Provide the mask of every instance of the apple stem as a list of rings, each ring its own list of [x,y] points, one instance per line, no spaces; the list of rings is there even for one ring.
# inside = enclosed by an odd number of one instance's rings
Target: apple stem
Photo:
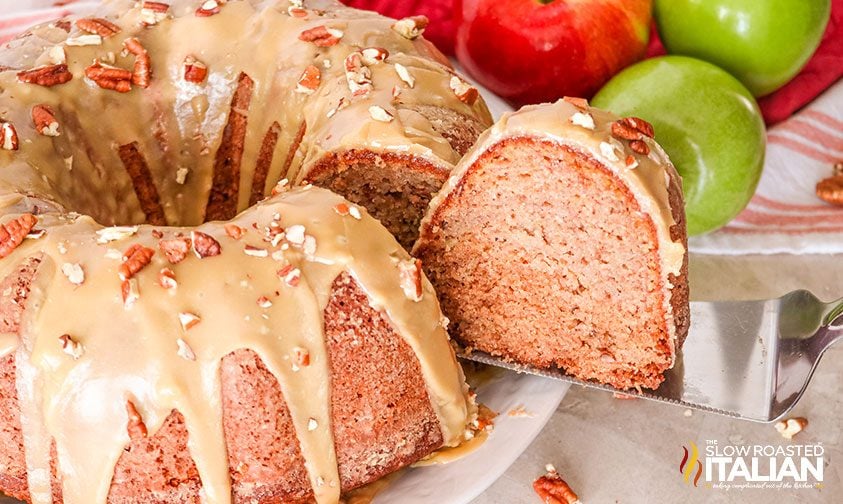
[[[537,0],[538,2],[539,3],[543,5],[547,5],[553,2],[555,0]]]

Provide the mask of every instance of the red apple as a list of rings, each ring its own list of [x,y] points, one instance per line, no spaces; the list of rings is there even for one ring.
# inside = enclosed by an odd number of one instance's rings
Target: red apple
[[[553,101],[563,96],[590,97],[619,70],[643,58],[648,43],[652,0],[455,0],[457,27],[456,54],[465,70],[482,85],[516,105]]]

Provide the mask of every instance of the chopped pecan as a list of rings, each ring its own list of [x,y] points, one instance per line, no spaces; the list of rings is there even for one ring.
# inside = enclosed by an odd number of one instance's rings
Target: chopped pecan
[[[363,60],[366,65],[373,65],[384,61],[388,58],[389,54],[388,50],[384,48],[380,47],[368,47],[360,50]]]
[[[180,323],[185,331],[189,330],[197,325],[201,322],[201,318],[197,315],[193,313],[189,312],[179,312],[178,316]]]
[[[377,121],[387,123],[391,122],[394,118],[393,114],[381,107],[376,105],[374,105],[369,107],[370,116]]]
[[[450,87],[459,100],[469,105],[473,105],[476,101],[479,95],[478,90],[457,76],[452,76],[450,80]]]
[[[585,98],[573,97],[566,96],[562,98],[565,102],[569,103],[582,110],[586,110],[589,106],[588,102]]]
[[[290,287],[295,287],[299,284],[301,275],[300,269],[288,264],[284,267],[277,271],[277,275]]]
[[[17,77],[20,82],[34,84],[47,87],[63,84],[71,80],[73,77],[68,68],[67,64],[56,64],[38,67],[30,70],[22,71],[17,73]]]
[[[82,30],[88,33],[95,34],[105,38],[115,35],[121,31],[120,27],[113,23],[103,18],[84,18],[76,21],[76,25]]]
[[[406,297],[411,300],[417,302],[421,300],[423,294],[422,271],[422,263],[420,259],[409,259],[398,263],[399,271],[400,285]]]
[[[199,8],[195,11],[195,15],[199,17],[208,17],[217,14],[221,11],[221,7],[224,2],[217,0],[207,0],[201,4]]]
[[[233,239],[238,240],[241,238],[246,231],[245,229],[233,223],[228,223],[230,224],[226,224],[224,228],[227,235]]]
[[[206,65],[202,62],[198,60],[192,55],[188,55],[184,61],[184,79],[189,82],[196,83],[201,83],[206,79],[208,71]]]
[[[362,54],[359,52],[352,52],[345,58],[344,63],[346,78],[349,88],[353,97],[365,97],[369,95],[373,89],[373,85],[371,71],[364,63]]]
[[[413,88],[415,83],[415,79],[410,73],[408,69],[403,65],[399,63],[395,63],[394,68],[400,79],[405,83],[411,88]]]
[[[644,140],[632,140],[629,144],[630,148],[635,152],[642,155],[648,155],[650,152],[650,148]]]
[[[68,334],[64,334],[59,337],[59,339],[61,346],[63,352],[72,357],[74,360],[78,360],[84,353],[84,349],[83,345],[74,339]]]
[[[141,416],[132,401],[127,401],[126,405],[126,409],[128,416],[128,423],[127,427],[128,433],[131,439],[142,438],[146,438],[148,434],[147,428],[144,423]]]
[[[640,140],[645,137],[654,138],[654,130],[651,124],[644,120],[636,117],[626,117],[612,123],[611,128],[612,134],[619,139],[632,140]]]
[[[137,244],[132,244],[123,255],[123,262],[119,267],[118,272],[120,279],[124,281],[129,279],[151,262],[153,256],[155,252],[153,249]]]
[[[201,259],[218,255],[221,253],[221,245],[214,237],[202,232],[195,230],[191,232],[192,246],[194,254]]]
[[[328,47],[336,45],[340,40],[344,34],[341,30],[329,28],[325,25],[321,25],[301,32],[298,38],[303,41],[312,43],[319,47]]]
[[[60,19],[54,22],[53,22],[51,26],[53,26],[66,32],[69,32],[72,26],[71,22],[69,20],[65,19]]]
[[[19,138],[16,129],[12,123],[4,122],[0,122],[0,149],[13,151],[19,149]]]
[[[103,64],[98,60],[84,70],[86,77],[104,89],[112,90],[123,93],[130,92],[133,75],[131,71],[124,69]]]
[[[125,309],[129,309],[139,298],[139,291],[137,279],[133,278],[121,282],[121,293],[124,306]]]
[[[124,45],[129,52],[135,56],[135,61],[132,76],[132,83],[142,88],[148,88],[152,77],[151,66],[151,60],[148,53],[137,38],[132,37],[125,40]]]
[[[293,347],[293,361],[294,369],[302,367],[306,367],[310,365],[310,355],[308,350],[304,348],[300,347]]]
[[[142,3],[141,14],[141,21],[144,26],[151,26],[156,25],[167,18],[170,5],[165,3],[150,1],[145,1]]]
[[[31,111],[31,116],[37,132],[42,135],[47,136],[56,137],[60,135],[59,124],[51,107],[44,104],[34,105]]]
[[[835,205],[843,205],[843,162],[839,162],[834,164],[832,176],[824,179],[817,183],[816,188],[816,195],[825,202]]]
[[[173,289],[177,288],[177,283],[176,279],[175,274],[172,269],[168,268],[162,268],[159,272],[159,283],[163,288],[168,289]]]
[[[4,224],[0,225],[0,258],[4,258],[11,254],[30,232],[37,222],[37,218],[33,215],[28,213],[20,216]]]
[[[546,474],[540,477],[533,482],[533,486],[534,490],[545,504],[575,504],[580,502],[578,497],[569,486],[561,477],[553,466],[548,465]]]
[[[196,356],[192,349],[186,341],[181,338],[177,338],[177,355],[182,358],[189,361],[196,361]]]
[[[191,242],[190,238],[180,237],[169,239],[163,239],[159,240],[159,248],[167,260],[172,264],[177,264],[185,259],[191,247]]]
[[[405,38],[412,40],[420,36],[429,23],[428,17],[422,15],[405,18],[395,22],[391,28]]]
[[[297,86],[295,89],[296,92],[309,95],[314,93],[318,88],[321,82],[321,71],[316,65],[309,65],[304,71],[298,81]]]
[[[779,421],[775,425],[776,430],[786,439],[791,439],[805,428],[808,424],[807,418],[801,417],[795,417]]]

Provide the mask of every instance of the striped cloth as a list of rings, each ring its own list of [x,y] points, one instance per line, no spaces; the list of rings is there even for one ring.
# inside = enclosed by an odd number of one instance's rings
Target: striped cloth
[[[815,186],[817,182],[831,175],[834,163],[843,161],[843,80],[832,86],[803,110],[769,130],[764,170],[757,191],[747,208],[721,230],[690,239],[690,247],[693,252],[714,254],[831,253],[843,253],[843,207],[833,207],[815,197]]]
[[[765,166],[758,190],[747,208],[722,230],[690,239],[691,252],[715,254],[784,253],[843,253],[843,209],[827,205],[815,197],[814,187],[818,181],[830,175],[834,162],[843,161],[843,82],[838,82],[803,110],[769,130]],[[91,13],[99,2],[87,0],[5,0],[0,17],[0,43],[4,43],[21,31],[31,25],[56,19],[71,13]]]

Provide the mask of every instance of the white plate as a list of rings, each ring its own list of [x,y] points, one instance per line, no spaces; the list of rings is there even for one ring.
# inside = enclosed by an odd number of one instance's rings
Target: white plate
[[[494,423],[494,429],[481,447],[460,460],[444,465],[411,468],[375,498],[375,504],[425,504],[434,503],[467,504],[497,480],[528,446],[541,430],[554,412],[569,388],[568,384],[531,375],[520,375],[507,371],[477,388],[478,400],[499,414]],[[0,27],[4,27],[4,20],[18,18],[27,4],[40,15],[67,10],[82,13],[90,13],[91,1],[72,4],[62,9],[36,9],[51,5],[54,0],[32,0],[14,3],[11,15],[0,16]],[[495,117],[511,109],[505,102],[481,88],[482,93]],[[16,500],[0,497],[0,504],[18,504]],[[516,409],[521,410],[527,415],[511,416],[507,413]],[[10,29],[0,29],[0,36]],[[48,21],[49,16],[34,22]]]

